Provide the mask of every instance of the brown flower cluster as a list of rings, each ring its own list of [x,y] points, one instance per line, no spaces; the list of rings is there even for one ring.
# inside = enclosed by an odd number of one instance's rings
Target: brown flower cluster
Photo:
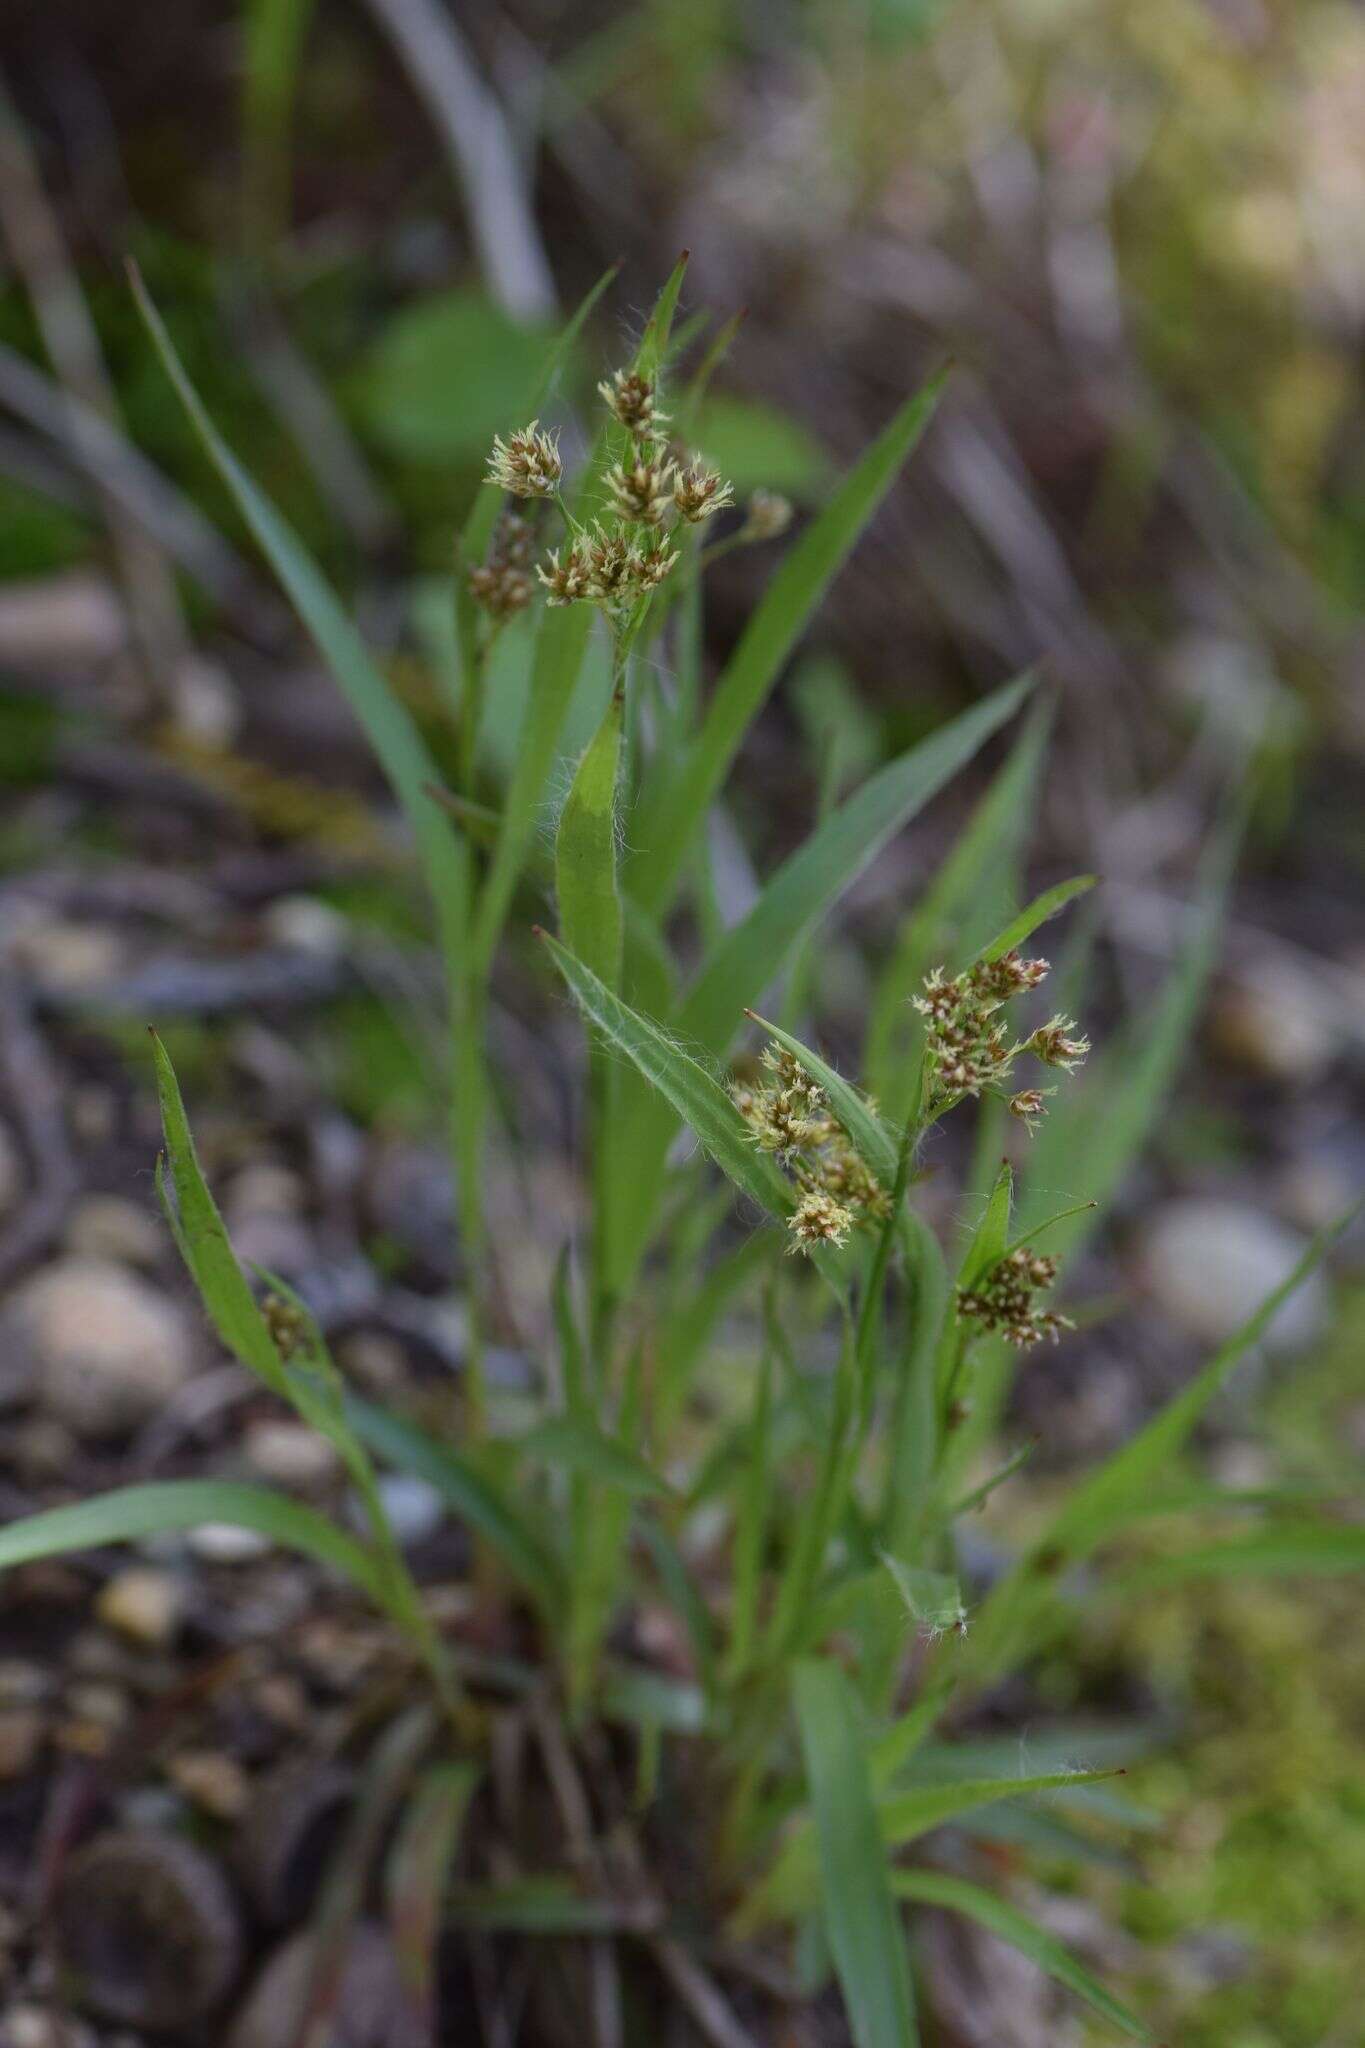
[[[1058,1015],[1023,1041],[1013,1040],[1006,1021],[998,1014],[1008,1002],[1039,987],[1050,969],[1047,960],[1022,958],[1017,951],[1008,951],[996,960],[980,961],[950,980],[937,968],[926,978],[923,995],[914,999],[914,1006],[927,1020],[925,1048],[929,1067],[931,1097],[940,1103],[1003,1090],[1018,1056],[1026,1051],[1045,1064],[1070,1071],[1090,1049],[1069,1019]],[[1012,1113],[1031,1128],[1044,1111],[1044,1091],[1032,1087],[1016,1093],[1009,1102]]]
[[[1050,1335],[1056,1342],[1062,1329],[1075,1327],[1068,1317],[1035,1306],[1035,1296],[1053,1287],[1058,1273],[1057,1259],[1040,1255],[1028,1246],[1021,1246],[1007,1254],[969,1289],[958,1291],[957,1306],[959,1315],[979,1324],[987,1332],[1000,1334],[1016,1348],[1028,1348]]]
[[[854,1227],[887,1216],[891,1199],[853,1147],[843,1127],[831,1113],[824,1089],[812,1080],[796,1057],[775,1043],[764,1052],[761,1060],[771,1079],[756,1088],[736,1087],[731,1094],[757,1145],[777,1158],[796,1184],[800,1198],[789,1220],[793,1250],[811,1249],[820,1244],[842,1247]]]

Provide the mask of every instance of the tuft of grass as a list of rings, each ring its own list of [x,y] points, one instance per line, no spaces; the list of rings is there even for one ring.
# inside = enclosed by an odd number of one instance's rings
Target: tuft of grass
[[[958,843],[907,919],[870,1002],[866,1088],[758,1007],[787,975],[810,976],[813,934],[881,848],[1028,705],[1031,677],[1005,684],[844,793],[831,781],[809,834],[729,931],[716,919],[705,849],[708,822],[742,745],[840,568],[932,419],[942,378],[911,398],[789,547],[708,699],[699,664],[707,560],[734,546],[770,546],[786,515],[770,496],[731,510],[730,481],[666,442],[669,423],[690,424],[732,329],[724,327],[688,381],[680,259],[630,360],[601,387],[605,408],[583,473],[567,477],[549,412],[560,367],[595,294],[546,357],[523,421],[509,420],[461,538],[453,602],[460,671],[452,715],[457,787],[440,789],[432,752],[302,544],[219,436],[139,281],[138,306],[188,418],[386,769],[427,880],[445,967],[445,1070],[429,1109],[449,1131],[472,1327],[458,1441],[353,1397],[304,1302],[239,1263],[197,1159],[172,1057],[152,1038],[166,1149],[158,1177],[170,1226],[220,1340],[270,1392],[336,1446],[364,1515],[359,1535],[268,1491],[205,1480],[129,1489],[21,1521],[0,1534],[0,1565],[202,1521],[241,1520],[341,1571],[380,1612],[431,1694],[381,1738],[352,1850],[361,1863],[397,1816],[393,1884],[414,2000],[430,2012],[438,1921],[593,1943],[598,1965],[626,1949],[719,2040],[742,2037],[709,1958],[759,1927],[783,1931],[819,1978],[826,1945],[858,2048],[913,2048],[917,2038],[906,1908],[956,1910],[1017,1945],[1119,2033],[1148,2038],[1138,2019],[1017,1904],[933,1860],[943,1834],[1071,1843],[1076,1814],[1133,1820],[1085,1760],[1015,1773],[954,1736],[952,1714],[1031,1659],[1087,1590],[1074,1576],[1132,1522],[1189,1504],[1174,1471],[1199,1415],[1282,1301],[1328,1254],[1333,1231],[1147,1429],[1088,1476],[980,1602],[962,1525],[991,1487],[966,1484],[963,1465],[999,1412],[1015,1361],[1071,1329],[1056,1252],[1115,1194],[1168,1093],[1213,954],[1236,825],[1214,841],[1191,940],[1154,1012],[1071,1085],[1088,1045],[1068,1019],[1016,1023],[1049,965],[1018,950],[1092,885],[1086,875],[1019,905],[1023,816],[1041,770],[1050,712],[1034,709]],[[558,1260],[529,1415],[484,1373],[484,1341],[497,1313],[483,1154],[499,1086],[487,1027],[492,977],[509,924],[538,933],[542,1002],[568,996],[584,1024],[585,1218]],[[374,1461],[422,1476],[471,1532],[481,1594],[518,1618],[517,1659],[438,1635],[386,1517]],[[1360,1565],[1359,1531],[1327,1514],[1236,1499],[1236,1535],[1188,1543],[1143,1572],[1096,1577],[1101,1603],[1249,1572],[1338,1573]],[[941,1245],[916,1205],[921,1148],[934,1125],[976,1108],[985,1134],[1042,1123],[1021,1170],[991,1162],[972,1224]],[[462,1825],[509,1696],[540,1759],[547,1820],[535,1871]],[[530,665],[524,720],[505,786],[492,788],[480,747],[487,685],[519,647]],[[301,9],[263,9],[260,60],[261,149],[279,151]],[[612,685],[595,734],[564,773],[563,726],[588,654],[605,654]],[[316,1937],[326,1953],[360,1905],[354,1871],[336,1875]],[[762,1301],[747,1362],[716,1364],[722,1317]],[[768,1036],[761,1062],[724,1065],[748,1020]],[[556,930],[520,918],[523,900],[549,891]],[[536,820],[557,808],[552,863],[537,862]],[[652,1654],[642,1617],[664,1615],[669,1654]],[[1058,1215],[1044,1190],[1065,1182],[1077,1195]]]

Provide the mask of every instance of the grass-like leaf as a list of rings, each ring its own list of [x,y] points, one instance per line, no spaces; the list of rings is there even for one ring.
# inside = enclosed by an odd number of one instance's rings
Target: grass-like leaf
[[[715,1077],[676,1045],[660,1027],[625,1005],[578,959],[549,935],[542,932],[543,943],[582,1010],[602,1037],[630,1060],[696,1134],[701,1143],[737,1186],[769,1214],[784,1220],[794,1205],[788,1186],[772,1163],[755,1148],[733,1103]]]
[[[744,735],[862,530],[872,517],[930,419],[944,379],[941,373],[901,409],[785,558],[768,587],[716,689],[700,731],[648,822],[648,837],[628,876],[632,893],[656,914],[667,908],[679,881],[689,846],[726,777]]]
[[[856,2048],[913,2048],[917,2041],[906,1940],[891,1891],[887,1861],[874,1807],[857,1704],[843,1672],[833,1663],[805,1659],[794,1670],[794,1697],[820,1852],[820,1876],[825,1922]]]
[[[1148,1561],[1118,1574],[1110,1583],[1113,1592],[1122,1596],[1208,1578],[1338,1575],[1365,1572],[1365,1524],[1343,1522],[1319,1521],[1273,1526],[1222,1541],[1192,1545],[1171,1556]]]
[[[923,1039],[922,1025],[909,1005],[928,970],[939,963],[963,967],[1004,917],[1014,901],[1014,880],[1051,721],[1051,705],[1043,701],[1032,709],[1020,737],[907,918],[874,993],[862,1065],[865,1081],[893,1121],[904,1122],[919,1063],[916,1056]]]
[[[613,992],[620,986],[624,923],[616,877],[616,807],[624,712],[624,691],[619,687],[613,691],[597,733],[582,756],[560,818],[555,851],[556,889],[561,933],[565,946]]]
[[[1080,1561],[1170,1486],[1174,1463],[1204,1412],[1242,1358],[1259,1340],[1282,1305],[1316,1269],[1356,1213],[1355,1209],[1316,1236],[1293,1270],[1203,1368],[1139,1433],[1079,1484],[1020,1561],[998,1582],[979,1612],[972,1645],[973,1673],[978,1677],[998,1670],[1027,1633],[1040,1607],[1049,1603],[1055,1578],[1066,1565]]]
[[[161,1038],[153,1031],[151,1038],[160,1111],[175,1196],[174,1223],[177,1241],[209,1315],[226,1347],[276,1394],[291,1400],[288,1382],[274,1342],[230,1244],[224,1223],[201,1172],[175,1070]]]
[[[989,963],[996,961],[1025,942],[1042,925],[1058,913],[1065,905],[1094,887],[1098,877],[1085,874],[1068,879],[1040,893],[987,945],[976,956],[978,960]]]
[[[897,1139],[858,1090],[846,1081],[817,1054],[792,1034],[752,1011],[745,1012],[762,1030],[799,1060],[804,1070],[824,1089],[832,1112],[862,1160],[888,1190],[896,1179],[899,1149]]]
[[[525,713],[497,831],[493,854],[474,915],[473,950],[480,971],[486,972],[498,942],[518,879],[535,846],[536,826],[556,757],[556,750],[585,655],[593,619],[591,606],[545,607],[537,631]]]
[[[976,1778],[915,1786],[877,1796],[874,1807],[878,1837],[885,1850],[900,1848],[938,1827],[1006,1801],[1038,1793],[1082,1787],[1116,1775],[1112,1768],[1093,1771],[1060,1771],[1025,1776]],[[791,1833],[769,1872],[744,1903],[738,1924],[748,1929],[769,1921],[793,1918],[810,1907],[818,1891],[817,1838],[802,1824]],[[870,1783],[872,1766],[872,1747],[864,1744]]]
[[[1034,684],[1027,674],[1006,685],[885,767],[819,825],[808,841],[768,880],[751,912],[719,941],[673,1020],[684,1041],[719,1057],[739,1025],[744,1005],[755,1002],[782,969],[805,934],[856,879],[891,836],[906,824],[1013,714]],[[674,1123],[656,1102],[637,1102],[620,1145],[635,1188],[630,1204],[617,1204],[620,1235],[615,1247],[614,1285],[623,1290],[650,1237],[656,1205],[646,1191],[659,1187]]]
[[[209,457],[361,725],[410,821],[423,855],[428,880],[450,952],[463,928],[469,881],[466,851],[425,791],[439,777],[435,763],[410,716],[391,691],[331,589],[297,535],[229,450],[203,405],[135,268],[130,277],[138,309],[169,377]]]
[[[1150,2041],[1154,2037],[1136,2016],[1103,1988],[1061,1941],[1014,1906],[970,1881],[935,1871],[915,1869],[894,1869],[891,1880],[895,1898],[963,1913],[1018,1950],[1122,2032],[1137,2040]]]
[[[553,1416],[531,1428],[517,1439],[518,1449],[528,1457],[598,1480],[632,1495],[666,1497],[672,1489],[633,1450],[598,1428],[585,1414]]]
[[[365,1547],[322,1515],[271,1489],[235,1482],[192,1480],[130,1486],[69,1506],[44,1511],[0,1528],[0,1572],[25,1562],[171,1531],[225,1523],[257,1531],[272,1541],[339,1569],[382,1607],[387,1604],[386,1578]]]
[[[348,1395],[345,1404],[346,1416],[357,1435],[378,1458],[429,1483],[461,1518],[484,1539],[514,1578],[534,1596],[544,1612],[555,1613],[564,1595],[557,1564],[518,1510],[462,1457],[416,1425],[387,1410]]]

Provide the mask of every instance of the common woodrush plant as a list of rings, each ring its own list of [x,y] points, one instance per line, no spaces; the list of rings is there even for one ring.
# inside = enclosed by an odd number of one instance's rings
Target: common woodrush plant
[[[1190,936],[1152,1013],[1092,1063],[1083,1030],[1038,999],[1049,963],[1027,950],[1034,933],[1092,883],[1078,876],[1018,909],[1013,884],[1050,718],[1028,675],[1003,686],[834,800],[732,925],[717,912],[707,828],[743,742],[835,576],[932,417],[939,380],[907,402],[787,549],[710,693],[699,668],[704,570],[721,551],[776,542],[791,510],[763,492],[743,506],[693,443],[701,396],[729,338],[724,328],[689,377],[674,326],[685,258],[667,282],[631,360],[604,379],[587,455],[573,474],[550,418],[565,356],[606,283],[586,301],[502,436],[457,548],[454,594],[461,673],[454,789],[299,542],[218,436],[138,280],[133,288],[170,380],[247,523],[373,744],[411,826],[441,943],[448,1057],[442,1085],[470,1315],[460,1431],[447,1440],[354,1395],[305,1304],[269,1276],[243,1273],[201,1170],[169,1054],[152,1038],[166,1148],[157,1179],[181,1253],[224,1346],[337,1449],[362,1510],[358,1532],[265,1488],[211,1480],[143,1485],[35,1516],[0,1531],[0,1565],[209,1521],[244,1523],[351,1580],[392,1626],[394,1661],[430,1699],[399,1727],[406,1815],[396,1849],[413,2007],[435,2028],[434,1941],[442,1923],[582,1942],[576,2039],[654,2041],[663,2000],[694,2036],[730,2047],[775,2036],[770,2014],[836,1975],[856,2048],[906,2048],[917,2040],[910,1933],[917,1905],[964,1913],[1024,1951],[1123,2035],[1148,2032],[1046,1928],[924,1844],[1016,1808],[1018,1839],[1058,1840],[1110,1772],[1049,1755],[1023,1771],[1004,1746],[954,1736],[972,1699],[1046,1645],[1081,1596],[1076,1570],[1140,1518],[1220,1501],[1190,1482],[1182,1454],[1203,1411],[1280,1304],[1327,1252],[1331,1230],[1188,1387],[1072,1493],[988,1587],[972,1574],[963,1527],[1025,1452],[981,1475],[1015,1368],[1040,1341],[1066,1337],[1065,1262],[1110,1199],[1165,1101],[1211,957],[1236,823],[1215,835]],[[545,999],[568,992],[586,1025],[583,1136],[587,1222],[559,1256],[530,1425],[487,1367],[501,1312],[484,1174],[495,1102],[489,986],[514,910],[538,892]],[[757,1009],[880,848],[1012,721],[1013,745],[941,869],[913,903],[869,1001],[862,1088]],[[375,1465],[420,1474],[471,1531],[479,1596],[515,1618],[523,1656],[492,1658],[434,1619],[388,1523]],[[966,1106],[978,1119],[978,1157],[998,1156],[958,1242],[941,1246],[915,1202],[934,1127]],[[532,1850],[510,1840],[482,1782],[502,1717],[531,1732],[548,1811]],[[486,695],[510,635],[530,667],[523,720],[506,785],[492,792],[479,749]],[[1287,1521],[1271,1502],[1257,1509],[1263,1538],[1339,1568],[1360,1561],[1365,1531]],[[547,872],[540,824],[562,782],[562,736],[572,703],[588,696],[598,721],[560,802]],[[753,1343],[748,1371],[715,1370],[717,1328],[743,1310]],[[1087,1191],[1054,1214],[1050,1188]]]

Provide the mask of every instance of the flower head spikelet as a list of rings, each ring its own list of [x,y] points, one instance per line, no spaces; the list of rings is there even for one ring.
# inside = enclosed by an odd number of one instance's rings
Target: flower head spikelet
[[[576,541],[562,550],[549,550],[545,561],[536,566],[537,579],[547,592],[549,606],[561,606],[590,597],[591,567],[586,546]]]
[[[668,415],[659,410],[656,399],[656,387],[652,381],[633,371],[617,370],[610,381],[599,382],[598,392],[618,423],[635,436],[650,434],[667,422]]]
[[[760,1057],[765,1076],[761,1085],[735,1087],[731,1096],[756,1145],[776,1158],[799,1190],[800,1200],[789,1222],[794,1249],[809,1249],[822,1242],[839,1247],[853,1228],[886,1218],[890,1211],[890,1196],[862,1159],[830,1107],[826,1089],[810,1076],[799,1059],[785,1047],[773,1042]]]
[[[1011,1096],[1008,1106],[1010,1113],[1032,1131],[1044,1114],[1044,1091],[1035,1088],[1020,1091]]]
[[[790,501],[780,494],[763,488],[753,490],[748,501],[744,523],[738,537],[746,543],[760,543],[779,537],[790,525],[794,514]]]
[[[977,1323],[985,1332],[1000,1335],[1015,1348],[1029,1348],[1048,1336],[1057,1341],[1062,1330],[1075,1327],[1071,1319],[1035,1305],[1037,1295],[1053,1287],[1058,1273],[1058,1260],[1039,1254],[1030,1246],[1020,1246],[1003,1257],[968,1289],[958,1289],[957,1315]]]
[[[1025,958],[1012,949],[993,959],[980,960],[951,980],[940,967],[930,973],[913,1005],[926,1020],[925,1046],[931,1094],[940,1103],[990,1093],[1004,1094],[1016,1059],[1026,1050],[1050,1065],[1069,1067],[1089,1049],[1086,1040],[1067,1036],[1076,1027],[1060,1016],[1022,1042],[1013,1040],[1002,1014],[1007,1004],[1039,987],[1050,969],[1046,960]],[[1031,1130],[1044,1112],[1045,1090],[1026,1089],[1008,1097],[1011,1112]]]
[[[496,621],[502,621],[522,610],[531,602],[535,587],[529,572],[534,543],[534,530],[530,522],[508,509],[497,520],[486,560],[468,573],[468,589],[475,602]]]
[[[556,434],[538,432],[538,421],[533,420],[528,427],[510,434],[505,441],[500,435],[494,438],[486,480],[515,497],[530,499],[555,497],[562,479],[563,467]]]
[[[788,1221],[792,1242],[788,1250],[812,1250],[824,1244],[839,1249],[845,1244],[854,1221],[852,1212],[823,1189],[813,1188],[804,1193]]]
[[[687,467],[678,469],[673,485],[673,501],[680,518],[689,524],[700,524],[718,512],[734,504],[734,486],[700,461],[694,461]]]
[[[649,449],[632,461],[614,466],[608,473],[606,481],[618,512],[626,519],[655,528],[663,524],[671,504],[670,485],[674,468],[673,462],[663,462],[661,450]]]
[[[1045,1064],[1069,1072],[1085,1059],[1091,1048],[1089,1040],[1082,1035],[1077,1035],[1077,1027],[1071,1019],[1059,1015],[1034,1032],[1024,1048]]]

